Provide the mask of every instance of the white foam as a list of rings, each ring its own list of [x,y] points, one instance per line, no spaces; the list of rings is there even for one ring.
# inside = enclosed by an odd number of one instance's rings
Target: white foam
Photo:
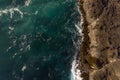
[[[27,65],[24,65],[21,70],[24,71],[25,71],[27,67],[25,66]]]
[[[9,30],[13,31],[14,29],[15,28],[10,26],[9,29]]]
[[[18,54],[16,53],[12,56],[12,58],[16,58],[14,57]]]
[[[78,53],[77,51],[76,54],[74,56],[72,64],[71,73],[71,80],[82,80],[82,77],[79,75],[81,75],[80,70],[76,67],[78,67],[78,62],[80,62],[76,60],[77,56],[77,52]],[[82,26],[81,28],[79,21],[78,24],[75,24],[76,30],[77,28],[77,31],[81,37],[82,35]],[[73,41],[74,46],[76,47],[76,51],[80,50],[79,49],[80,47],[79,48],[81,41],[81,40],[76,41],[78,42]]]
[[[2,16],[4,14],[10,14],[10,18],[14,18],[13,17],[14,12],[18,12],[20,15],[22,19],[23,17],[23,12],[21,11],[17,8],[12,8],[8,9],[0,10],[0,16]]]
[[[37,15],[38,13],[38,11],[34,11],[36,12],[33,14]]]
[[[31,2],[31,0],[25,0],[25,6],[29,6]]]
[[[76,64],[76,59],[74,59],[72,63],[71,74],[72,72],[71,76],[71,80],[82,80],[82,78],[80,76],[81,74],[79,69],[77,69],[78,64]]]
[[[78,40],[77,42],[73,41],[74,44],[76,48],[76,54],[74,56],[72,64],[71,73],[71,80],[82,80],[84,79],[80,76],[81,74],[80,69],[77,68],[79,64],[79,62],[80,61],[76,60],[78,51],[77,53],[78,50],[79,52],[81,42],[83,39],[83,37],[82,38],[82,40]],[[82,32],[82,26],[81,25],[83,21],[82,22],[82,18],[80,23],[79,21],[76,25],[75,23],[75,29],[76,27],[77,31],[81,37],[82,36],[83,36]],[[77,11],[80,13],[78,4],[77,7]]]
[[[82,30],[80,26],[80,24],[75,24],[75,26],[79,34],[82,35]]]

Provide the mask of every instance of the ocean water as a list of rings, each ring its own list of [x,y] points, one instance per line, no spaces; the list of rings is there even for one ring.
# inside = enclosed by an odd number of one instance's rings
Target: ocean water
[[[75,57],[79,50],[79,45],[81,41],[81,35],[79,34],[81,29],[79,25],[80,19],[79,13],[77,9],[77,0],[0,0],[0,80],[75,80],[74,76],[75,72]]]

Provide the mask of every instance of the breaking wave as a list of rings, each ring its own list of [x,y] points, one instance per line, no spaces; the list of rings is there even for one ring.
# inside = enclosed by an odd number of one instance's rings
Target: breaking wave
[[[73,41],[76,48],[76,52],[73,59],[72,63],[71,74],[71,80],[81,80],[84,79],[80,76],[81,74],[80,69],[78,69],[79,61],[78,59],[77,61],[77,56],[79,52],[80,48],[81,40],[82,42],[83,38],[80,38],[80,40],[79,38],[77,42]],[[79,20],[77,24],[75,24],[75,27],[77,31],[79,36],[82,37],[83,33],[82,35],[82,28],[81,23],[82,25],[82,18],[80,23]],[[76,8],[80,15],[80,13],[79,7],[77,4],[77,8]]]
[[[79,69],[78,68],[79,60],[77,60],[77,55],[79,51],[80,47],[79,47],[81,43],[81,39],[76,42],[74,42],[74,46],[76,47],[76,52],[73,59],[71,71],[71,80],[82,80],[82,78],[80,76],[81,74]],[[82,36],[82,26],[81,28],[80,23],[76,24],[75,25],[75,26],[80,36]]]

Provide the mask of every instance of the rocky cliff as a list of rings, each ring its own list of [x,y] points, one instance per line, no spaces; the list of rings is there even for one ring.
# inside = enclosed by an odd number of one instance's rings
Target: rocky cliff
[[[79,67],[81,70],[82,75],[81,75],[84,79],[82,80],[120,80],[120,42],[120,0],[79,0],[79,4],[81,13],[81,18],[83,22],[82,24],[83,30],[83,42],[82,42],[80,51],[79,60],[80,60]]]

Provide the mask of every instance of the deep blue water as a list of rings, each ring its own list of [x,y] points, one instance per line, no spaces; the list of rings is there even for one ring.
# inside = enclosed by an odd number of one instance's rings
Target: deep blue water
[[[73,41],[77,42],[79,35],[78,37],[77,31],[75,27],[75,22],[76,24],[79,20],[79,14],[76,9],[76,7],[77,1],[75,0],[0,0],[0,80],[70,80],[71,74],[71,64],[76,51],[75,52],[76,49],[73,43]]]

